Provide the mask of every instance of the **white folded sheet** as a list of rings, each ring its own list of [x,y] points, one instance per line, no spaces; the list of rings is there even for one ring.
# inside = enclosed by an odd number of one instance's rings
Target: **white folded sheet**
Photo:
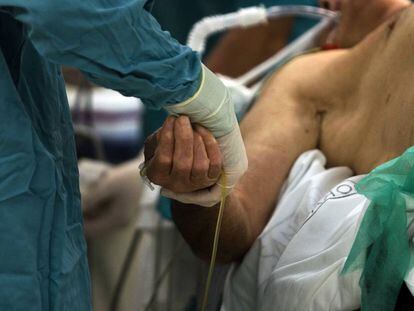
[[[349,168],[341,167],[325,169],[325,156],[317,149],[305,153],[299,157],[293,167],[280,195],[279,201],[271,219],[242,262],[232,267],[227,280],[223,300],[222,311],[276,310],[280,311],[309,310],[315,311],[326,310],[358,310],[360,303],[359,270],[341,277],[340,273],[354,240],[365,210],[370,203],[366,198],[356,193],[354,185],[364,176],[352,177],[353,173]]]

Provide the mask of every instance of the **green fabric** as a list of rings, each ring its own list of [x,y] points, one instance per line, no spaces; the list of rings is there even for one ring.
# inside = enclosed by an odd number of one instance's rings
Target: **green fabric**
[[[80,202],[76,153],[70,113],[60,69],[61,63],[84,70],[90,80],[128,95],[138,96],[148,105],[156,107],[166,104],[179,102],[193,95],[199,84],[200,63],[197,55],[189,49],[180,45],[161,29],[148,12],[149,2],[139,0],[0,0],[0,253],[0,310],[91,311],[90,284]]]
[[[376,168],[356,185],[357,191],[372,201],[366,211],[355,240],[344,267],[344,273],[362,268],[360,283],[362,296],[361,307],[363,311],[371,311],[393,310],[404,278],[412,265],[407,232],[406,198],[414,198],[414,147],[410,147],[403,155]]]

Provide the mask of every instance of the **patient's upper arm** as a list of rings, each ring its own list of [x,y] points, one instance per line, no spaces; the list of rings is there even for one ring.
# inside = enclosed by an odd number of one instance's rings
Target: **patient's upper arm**
[[[249,169],[235,189],[235,193],[241,201],[250,221],[252,234],[256,236],[262,231],[275,206],[280,189],[291,167],[300,154],[310,149],[316,148],[319,132],[319,118],[315,107],[311,104],[301,100],[300,92],[297,92],[296,75],[300,75],[300,63],[294,62],[288,65],[268,81],[255,105],[245,118],[241,124],[241,129],[249,160]]]

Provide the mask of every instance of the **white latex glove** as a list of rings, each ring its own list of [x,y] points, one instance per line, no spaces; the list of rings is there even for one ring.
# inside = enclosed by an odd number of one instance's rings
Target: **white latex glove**
[[[228,90],[216,75],[215,75],[203,65],[203,75],[201,85],[198,91],[191,99],[179,104],[166,107],[167,111],[175,115],[187,115],[190,119],[192,123],[197,123],[208,129],[215,137],[219,144],[223,159],[223,169],[227,179],[226,190],[227,195],[247,170],[248,162],[244,145],[241,135],[234,109]],[[166,189],[161,190],[162,195],[186,203],[195,204],[203,206],[212,206],[219,202],[221,197],[221,186],[217,184],[209,190],[203,190],[185,194],[178,194]]]
[[[229,91],[232,103],[233,103],[236,114],[239,119],[240,119],[244,116],[251,105],[254,99],[255,94],[254,90],[242,85],[235,80],[229,77],[219,74],[218,76],[223,83]]]

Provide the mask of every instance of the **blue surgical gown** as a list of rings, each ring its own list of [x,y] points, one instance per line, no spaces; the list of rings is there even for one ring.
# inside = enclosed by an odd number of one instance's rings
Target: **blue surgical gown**
[[[200,68],[198,56],[172,39],[168,33],[163,32],[148,11],[150,3],[140,0],[0,0],[0,310],[37,310],[76,311],[91,310],[89,274],[83,232],[74,138],[64,85],[59,66],[63,64],[79,68],[95,83],[117,90],[126,95],[139,97],[148,105],[156,107],[179,102],[191,96],[198,87]]]

